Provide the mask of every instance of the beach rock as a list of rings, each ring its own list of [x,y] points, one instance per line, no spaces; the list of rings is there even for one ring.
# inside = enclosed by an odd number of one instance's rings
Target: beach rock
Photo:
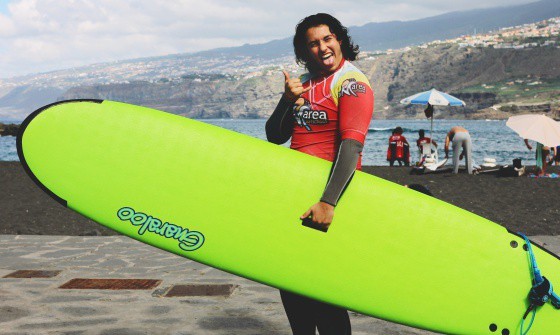
[[[19,125],[13,124],[8,124],[0,123],[0,136],[17,136],[19,129]]]

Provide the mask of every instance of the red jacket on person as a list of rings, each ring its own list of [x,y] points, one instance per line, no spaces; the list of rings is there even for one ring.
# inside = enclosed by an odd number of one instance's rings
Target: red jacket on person
[[[389,138],[389,146],[387,152],[387,161],[402,160],[408,163],[410,156],[408,143],[405,137],[396,133]]]

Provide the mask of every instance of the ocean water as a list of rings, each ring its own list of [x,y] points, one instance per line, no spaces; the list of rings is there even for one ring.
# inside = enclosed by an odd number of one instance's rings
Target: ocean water
[[[438,144],[440,157],[444,156],[443,147],[446,134],[452,126],[461,125],[470,131],[473,144],[473,157],[476,163],[481,164],[486,157],[495,159],[499,164],[510,164],[514,158],[521,157],[525,165],[535,165],[534,151],[529,151],[523,143],[523,139],[505,125],[505,121],[481,120],[439,120],[435,119],[433,125],[433,138]],[[404,130],[403,134],[411,145],[411,158],[413,162],[417,160],[418,152],[415,143],[418,138],[418,129],[424,129],[429,137],[430,124],[429,120],[373,120],[370,125],[363,154],[363,165],[388,165],[386,158],[386,152],[392,129],[400,125]],[[266,136],[264,128],[266,120],[260,119],[247,120],[229,119],[202,120],[214,125],[265,140]],[[0,161],[18,161],[15,137],[14,136],[0,137]]]
[[[486,120],[439,120],[435,119],[433,125],[433,132],[432,137],[438,145],[439,157],[444,157],[444,143],[447,132],[454,126],[461,126],[469,130],[473,144],[473,156],[475,163],[482,164],[485,158],[494,158],[500,164],[511,164],[513,159],[518,157],[523,159],[523,165],[535,165],[534,152],[527,149],[522,139],[513,131],[505,125],[506,121]],[[404,135],[411,146],[411,160],[414,162],[418,160],[418,151],[416,147],[416,141],[418,137],[418,130],[425,129],[426,136],[430,136],[430,120],[374,120],[370,123],[363,154],[363,165],[373,165],[380,166],[387,165],[386,156],[388,141],[393,129],[398,126],[404,129]],[[264,127],[266,120],[206,120],[206,122],[265,140],[266,138]]]

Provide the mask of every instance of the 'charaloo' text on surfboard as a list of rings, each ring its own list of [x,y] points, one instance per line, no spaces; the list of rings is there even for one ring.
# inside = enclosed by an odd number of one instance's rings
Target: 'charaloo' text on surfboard
[[[150,216],[144,213],[138,212],[129,207],[124,207],[118,210],[117,215],[121,221],[130,221],[135,226],[139,226],[138,233],[139,235],[143,235],[146,231],[168,238],[172,238],[179,241],[179,247],[183,250],[188,251],[192,251],[196,250],[202,246],[205,239],[202,233],[195,231],[189,231],[189,229],[180,227],[176,225],[167,222],[163,223],[160,219]]]

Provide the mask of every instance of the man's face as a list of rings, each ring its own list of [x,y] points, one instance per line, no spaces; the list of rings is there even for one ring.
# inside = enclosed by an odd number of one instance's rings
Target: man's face
[[[327,25],[321,25],[319,26],[309,28],[306,33],[307,43],[307,48],[311,56],[312,61],[316,64],[320,71],[327,74],[336,71],[342,60],[341,41],[338,41],[336,36],[332,33]]]

